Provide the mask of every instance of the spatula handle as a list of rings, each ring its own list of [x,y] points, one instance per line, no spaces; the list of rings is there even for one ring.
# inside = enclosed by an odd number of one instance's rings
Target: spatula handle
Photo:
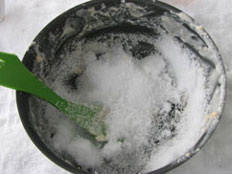
[[[99,106],[88,106],[81,104],[75,104],[66,100],[59,96],[39,80],[38,80],[36,76],[27,69],[24,64],[20,61],[16,55],[7,53],[0,52],[0,85],[17,90],[29,93],[37,96],[43,99],[54,106],[63,113],[67,116],[73,120],[80,126],[85,129],[89,133],[95,137],[102,134],[104,128],[102,125],[93,127],[93,125],[96,125],[95,120],[96,114],[103,107]]]
[[[65,108],[68,104],[67,101],[62,98],[41,82],[33,73],[29,71],[16,55],[7,53],[0,52],[0,81],[0,85],[17,90],[29,93],[37,96],[56,106],[57,104],[61,105]]]

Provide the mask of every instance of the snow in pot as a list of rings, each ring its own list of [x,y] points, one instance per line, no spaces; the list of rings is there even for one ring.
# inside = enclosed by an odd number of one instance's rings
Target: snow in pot
[[[164,4],[152,2],[153,7],[144,6],[138,3],[127,2],[111,3],[103,2],[99,4],[90,4],[84,8],[75,10],[65,18],[64,26],[52,32],[48,32],[46,37],[36,39],[29,51],[35,55],[33,66],[33,72],[45,83],[64,98],[75,103],[86,103],[96,105],[103,105],[107,110],[104,116],[106,129],[106,143],[99,147],[81,128],[50,105],[35,97],[31,96],[29,102],[32,125],[41,139],[56,156],[65,161],[70,165],[90,173],[113,174],[124,173],[129,174],[154,171],[169,165],[177,165],[187,159],[199,150],[211,134],[220,117],[224,100],[225,77],[222,63],[215,46],[202,27],[194,24],[191,18],[180,12],[176,13],[163,8]],[[45,38],[48,44],[43,44]],[[155,15],[153,8],[157,8]]]

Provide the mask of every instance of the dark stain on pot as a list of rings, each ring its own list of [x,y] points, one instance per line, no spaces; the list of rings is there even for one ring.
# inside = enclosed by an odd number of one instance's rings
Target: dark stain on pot
[[[132,56],[138,59],[141,59],[157,52],[153,44],[148,43],[143,41],[139,41],[141,42],[138,42],[138,44],[130,50],[132,52]]]
[[[192,35],[191,38],[196,41],[198,41],[200,39],[194,35]]]
[[[56,135],[55,134],[53,131],[50,135],[50,138],[52,138]]]
[[[69,74],[68,76],[64,81],[65,85],[68,86],[69,89],[73,90],[77,90],[78,88],[78,78],[79,78],[81,74],[73,73],[74,74]]]
[[[96,53],[95,56],[96,54],[96,59],[99,60],[100,60],[105,53]]]

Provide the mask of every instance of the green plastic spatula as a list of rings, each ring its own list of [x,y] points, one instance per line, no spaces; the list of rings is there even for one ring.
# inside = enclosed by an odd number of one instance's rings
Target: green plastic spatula
[[[44,84],[38,80],[36,76],[30,72],[18,58],[16,55],[7,53],[0,52],[0,85],[17,90],[29,93],[39,97],[51,104],[59,110],[69,117],[81,127],[85,129],[89,133],[95,137],[97,141],[105,141],[104,112],[104,110],[102,106],[85,105],[81,104],[75,104],[66,100],[59,96]]]

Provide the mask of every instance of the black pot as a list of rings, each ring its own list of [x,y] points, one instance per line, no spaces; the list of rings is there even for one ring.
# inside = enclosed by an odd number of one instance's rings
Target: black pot
[[[156,30],[156,26],[163,28],[164,32],[168,33],[181,42],[189,49],[196,53],[200,57],[204,63],[209,64],[212,70],[222,78],[225,78],[224,66],[221,58],[215,45],[212,40],[203,28],[195,23],[194,20],[179,10],[162,2],[150,0],[127,0],[124,2],[120,0],[94,0],[77,6],[60,15],[47,25],[37,36],[23,58],[23,62],[29,70],[33,72],[45,83],[50,86],[48,77],[50,72],[55,65],[62,59],[60,55],[65,51],[73,49],[68,46],[71,41],[86,38],[92,39],[106,33],[138,33],[158,38],[161,34]],[[58,165],[67,170],[74,173],[86,173],[80,166],[71,160],[68,161],[55,152],[50,145],[46,143],[46,138],[43,138],[43,131],[47,131],[48,126],[45,118],[42,118],[44,110],[42,108],[40,102],[44,102],[26,93],[17,91],[17,103],[20,117],[26,131],[36,146],[50,159]],[[215,129],[221,116],[225,100],[225,81],[217,81],[210,100],[216,101],[216,105],[212,106],[214,111],[218,112],[217,118],[209,120],[204,132],[198,142],[190,149],[188,155],[185,154],[171,163],[155,171],[149,172],[153,174],[160,174],[169,171],[183,163],[197,152],[206,142]],[[140,46],[131,50],[134,57],[141,59],[157,49],[150,47],[149,43],[141,42]],[[164,24],[160,24],[160,17],[165,16],[171,20]],[[38,63],[41,56],[47,62],[42,69]],[[142,9],[139,14],[134,14],[133,8],[136,6]],[[93,8],[98,12],[92,17],[88,10]],[[219,91],[220,95],[215,97],[215,90]],[[204,47],[206,51],[203,53],[200,49]],[[115,7],[114,11],[108,9],[113,7]],[[68,26],[70,30],[64,30]],[[180,32],[182,28],[185,33]],[[41,120],[36,118],[41,116]],[[133,5],[126,6],[129,3]],[[39,71],[44,74],[38,73]]]

